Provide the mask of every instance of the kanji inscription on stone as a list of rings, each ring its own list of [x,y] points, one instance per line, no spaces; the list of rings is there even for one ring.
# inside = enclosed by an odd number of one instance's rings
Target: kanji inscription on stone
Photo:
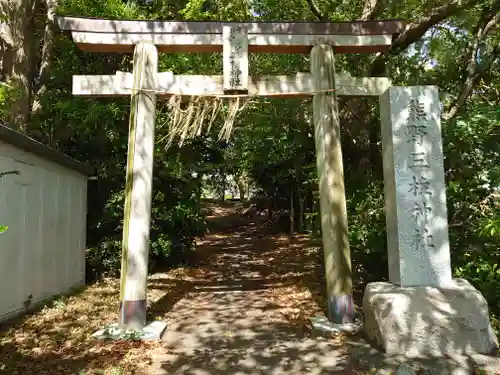
[[[408,137],[407,142],[417,142],[418,144],[422,144],[424,138],[427,133],[427,127],[426,123],[428,118],[423,105],[417,98],[411,98],[408,107],[408,113],[409,111],[406,127],[406,134]]]
[[[423,223],[424,225],[428,223],[431,217],[432,213],[432,208],[427,202],[423,201],[424,202],[415,201],[414,204],[413,208],[411,210],[412,216],[415,221],[416,224],[421,224]]]
[[[434,248],[434,245],[432,241],[433,236],[429,234],[429,232],[427,229],[421,230],[417,228],[414,233],[413,241],[413,245],[416,247],[417,251],[425,251],[429,249],[430,248]]]
[[[451,280],[451,272],[445,186],[438,89],[432,86],[419,86],[415,87],[392,87],[380,97],[384,172],[384,183],[389,269],[389,281],[404,286],[446,286]]]
[[[429,180],[423,176],[413,176],[411,181],[409,185],[409,189],[408,192],[412,193],[415,197],[419,196],[432,195],[432,193],[430,189],[430,180]]]
[[[427,162],[427,156],[425,151],[421,151],[423,152],[412,152],[409,154],[410,158],[410,162],[409,167],[411,169],[425,169],[429,168],[429,164]]]

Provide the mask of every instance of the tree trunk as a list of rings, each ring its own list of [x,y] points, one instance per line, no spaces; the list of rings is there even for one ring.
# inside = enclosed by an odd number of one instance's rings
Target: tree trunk
[[[290,211],[289,215],[290,221],[289,242],[292,242],[295,228],[295,213],[294,200],[294,196],[293,189],[290,194]]]
[[[380,133],[379,135],[380,130],[378,126],[371,126],[369,130],[369,153],[370,167],[375,171],[377,176],[382,170],[381,161],[381,151],[379,147]]]
[[[40,98],[47,90],[47,85],[50,78],[50,71],[53,59],[54,41],[54,37],[56,28],[55,21],[55,13],[57,5],[57,0],[45,0],[45,10],[46,16],[41,60],[38,75],[39,84],[35,94],[32,109],[32,114],[34,114],[41,109]]]
[[[271,221],[273,220],[273,209],[272,198],[268,197],[267,196],[268,213],[268,220]]]
[[[220,180],[219,193],[219,197],[221,202],[224,202],[225,198],[225,194],[227,186],[227,180],[226,171],[223,169],[221,169],[220,172]]]
[[[302,233],[304,228],[303,221],[304,223],[304,199],[302,196],[301,190],[299,188],[297,191],[297,198],[299,206],[298,218],[297,225],[297,232]]]
[[[4,40],[8,45],[4,58],[9,57],[10,61],[4,59],[5,67],[10,67],[10,72],[5,72],[6,77],[10,78],[9,83],[13,88],[15,95],[12,99],[12,106],[10,111],[9,126],[17,130],[27,131],[28,124],[30,117],[32,90],[34,37],[34,8],[35,4],[34,0],[3,0],[1,4],[3,12],[7,15],[7,19],[2,25],[2,36]]]
[[[2,70],[2,77],[1,77],[4,82],[8,82],[11,78],[12,74],[13,56],[13,50],[11,45],[5,42],[5,40],[2,40],[1,47]]]
[[[295,189],[296,193],[296,202],[298,206],[298,210],[296,213],[296,225],[295,229],[297,232],[301,232],[302,226],[302,221],[303,209],[302,205],[301,184],[301,174],[302,164],[301,160],[296,160],[295,165],[295,181],[296,185]]]
[[[246,196],[245,194],[246,192],[245,185],[242,181],[238,181],[238,183],[237,183],[240,200],[243,202],[246,200]]]

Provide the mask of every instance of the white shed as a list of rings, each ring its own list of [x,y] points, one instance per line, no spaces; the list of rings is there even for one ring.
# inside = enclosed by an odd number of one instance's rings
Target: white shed
[[[87,179],[93,173],[89,167],[22,134],[0,125],[0,225],[5,225],[9,228],[0,235],[0,321],[6,320],[22,312],[27,308],[55,295],[67,292],[72,288],[84,284],[85,280],[86,212],[87,204]]]

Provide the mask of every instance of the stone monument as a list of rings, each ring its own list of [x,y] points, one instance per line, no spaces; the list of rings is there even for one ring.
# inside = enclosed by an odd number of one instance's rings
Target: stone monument
[[[415,356],[429,355],[440,356],[462,353],[489,353],[496,349],[498,342],[490,324],[487,303],[483,296],[466,280],[452,279],[448,230],[438,88],[431,86],[391,87],[380,97],[382,134],[389,277],[389,282],[368,283],[363,297],[364,329],[368,338],[388,353]]]

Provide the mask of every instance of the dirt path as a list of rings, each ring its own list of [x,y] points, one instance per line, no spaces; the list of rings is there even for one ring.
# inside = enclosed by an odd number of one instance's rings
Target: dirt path
[[[167,351],[159,350],[156,359],[157,374],[320,374],[327,370],[345,370],[345,362],[338,363],[344,352],[340,340],[309,338],[307,317],[321,312],[320,297],[310,290],[311,285],[317,284],[317,266],[318,249],[304,238],[299,238],[289,246],[287,238],[274,235],[265,235],[257,223],[249,222],[228,233],[222,223],[237,220],[237,215],[226,211],[222,220],[217,223],[218,230],[210,234],[198,246],[197,251],[200,261],[196,269],[184,272],[184,295],[165,316],[169,326],[163,340]]]
[[[329,338],[314,337],[310,332],[309,317],[323,314],[324,296],[320,281],[323,275],[321,252],[319,246],[306,236],[298,237],[290,244],[286,237],[270,234],[259,221],[245,220],[237,213],[237,207],[227,205],[223,208],[215,206],[208,207],[212,214],[210,221],[214,230],[199,243],[196,252],[198,264],[192,268],[179,269],[177,278],[171,271],[168,275],[156,275],[156,282],[152,281],[151,288],[178,289],[177,300],[168,299],[167,306],[160,301],[152,307],[169,324],[161,345],[153,354],[154,375],[191,374],[203,375],[214,374],[267,374],[391,374],[403,363],[408,363],[408,359],[384,356],[369,346],[360,335],[352,336],[341,335]],[[417,368],[426,368],[429,373],[444,374],[461,373],[472,364],[466,357],[446,360],[428,359],[409,363]]]

